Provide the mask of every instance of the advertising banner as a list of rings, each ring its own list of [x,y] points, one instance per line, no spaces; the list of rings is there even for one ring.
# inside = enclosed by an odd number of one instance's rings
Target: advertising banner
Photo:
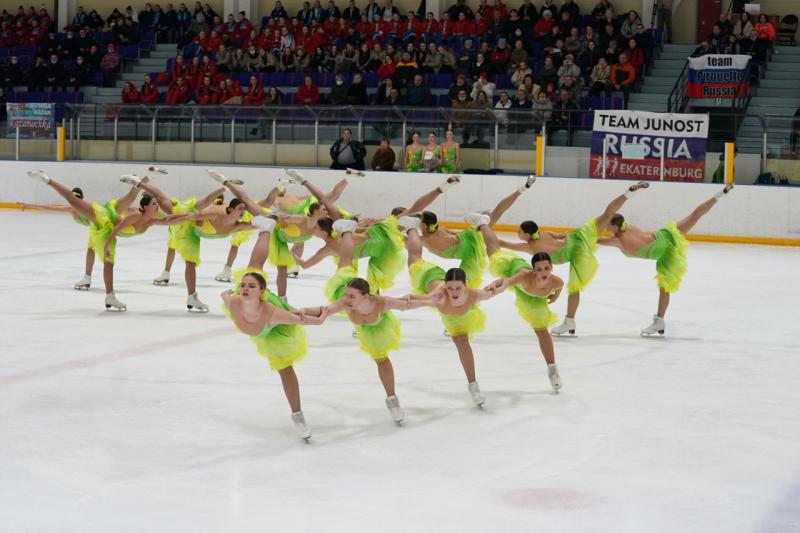
[[[710,118],[705,114],[675,114],[620,110],[599,110],[594,112],[594,120],[590,164],[590,177],[603,177],[604,162],[606,178],[640,180],[660,180],[663,154],[663,181],[703,182],[704,177],[706,148]]]
[[[7,133],[8,137],[15,137],[17,128],[19,128],[21,138],[50,138],[54,137],[55,131],[55,105],[52,103],[7,103],[8,128]]]

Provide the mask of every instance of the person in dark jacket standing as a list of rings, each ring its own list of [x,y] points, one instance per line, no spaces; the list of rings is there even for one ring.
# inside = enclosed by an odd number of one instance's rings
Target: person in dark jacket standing
[[[353,168],[359,170],[365,170],[364,159],[366,155],[366,150],[361,142],[352,139],[352,130],[346,127],[343,131],[343,136],[332,145],[330,149],[330,155],[332,160],[331,169],[335,169],[344,170],[348,168]]]

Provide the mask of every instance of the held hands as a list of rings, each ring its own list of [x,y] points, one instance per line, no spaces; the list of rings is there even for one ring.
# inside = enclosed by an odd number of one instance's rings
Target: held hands
[[[508,286],[508,280],[505,278],[501,278],[493,281],[484,288],[484,290],[493,294],[497,294],[504,291]]]

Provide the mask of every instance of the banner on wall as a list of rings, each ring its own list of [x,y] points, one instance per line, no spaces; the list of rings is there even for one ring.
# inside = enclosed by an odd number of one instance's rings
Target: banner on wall
[[[7,132],[8,137],[15,137],[17,128],[19,128],[21,138],[50,138],[54,137],[55,129],[55,105],[52,103],[6,103],[8,121]]]
[[[748,64],[751,56],[743,55],[720,55],[712,54],[699,57],[688,57],[689,66],[686,96],[695,99],[713,98],[730,99],[735,97],[739,98],[747,96],[749,92],[749,81]],[[739,84],[744,79],[744,83]]]
[[[706,148],[710,118],[705,114],[675,114],[620,110],[595,110],[590,161],[590,177],[603,177],[603,165],[605,161],[605,178],[640,180],[660,180],[662,153],[664,161],[664,181],[700,182],[704,180]],[[604,148],[607,155],[604,160]]]

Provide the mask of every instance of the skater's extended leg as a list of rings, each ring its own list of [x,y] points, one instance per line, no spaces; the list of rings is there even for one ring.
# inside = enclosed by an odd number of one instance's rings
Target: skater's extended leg
[[[421,238],[417,229],[411,229],[407,231],[405,242],[408,258],[408,265],[410,266],[422,258],[423,248]]]
[[[649,187],[648,182],[640,182],[633,185],[629,186],[625,193],[613,199],[607,206],[603,213],[596,218],[596,222],[599,233],[608,228],[613,217],[630,197],[638,190]]]
[[[733,187],[733,185],[729,184],[720,192],[708,200],[702,203],[688,216],[677,223],[677,226],[681,233],[686,234],[694,227],[705,214],[707,214],[723,195],[727,194]]]
[[[505,213],[523,193],[530,189],[536,179],[534,175],[527,178],[526,183],[522,185],[515,191],[500,201],[492,211],[490,215],[490,224],[495,225]]]
[[[348,179],[342,179],[335,185],[333,189],[326,194],[327,199],[331,202],[337,202],[348,184]]]
[[[248,211],[254,216],[263,215],[263,210],[261,206],[246,192],[242,186],[236,184],[229,180],[224,185],[238,198],[244,202]]]
[[[269,248],[270,232],[264,231],[259,233],[257,240],[251,253],[251,256],[248,264],[248,268],[255,268],[262,269],[267,259]]]
[[[95,220],[93,210],[91,204],[83,199],[76,197],[71,190],[62,184],[50,178],[47,184],[72,207],[81,214],[93,221]]]
[[[566,316],[569,318],[574,318],[580,303],[580,292],[576,292],[568,295],[567,310]]]
[[[257,202],[260,206],[270,208],[274,204],[276,200],[285,190],[279,187],[273,187],[264,199]]]
[[[451,337],[457,349],[461,363],[465,373],[468,383],[472,383],[476,380],[475,373],[474,355],[467,335],[458,335],[460,336]]]
[[[131,206],[135,200],[139,192],[139,188],[132,186],[128,192],[117,200],[117,204],[116,209],[118,213],[122,214],[126,213]]]
[[[139,186],[155,199],[163,212],[172,214],[173,206],[171,199],[153,184],[146,181],[141,181]]]
[[[107,294],[113,292],[114,290],[113,280],[114,276],[114,267],[113,263],[105,262],[104,261],[103,276],[105,288]]]
[[[536,329],[535,332],[538,338],[540,349],[545,360],[548,365],[555,364],[554,348],[552,338],[548,330],[546,329]]]
[[[384,388],[387,396],[395,396],[395,383],[392,363],[388,357],[380,361],[376,361],[379,377]]]
[[[301,407],[299,385],[297,377],[293,368],[291,366],[280,371],[279,372],[285,394],[289,404],[292,413],[296,413],[300,411]]]

